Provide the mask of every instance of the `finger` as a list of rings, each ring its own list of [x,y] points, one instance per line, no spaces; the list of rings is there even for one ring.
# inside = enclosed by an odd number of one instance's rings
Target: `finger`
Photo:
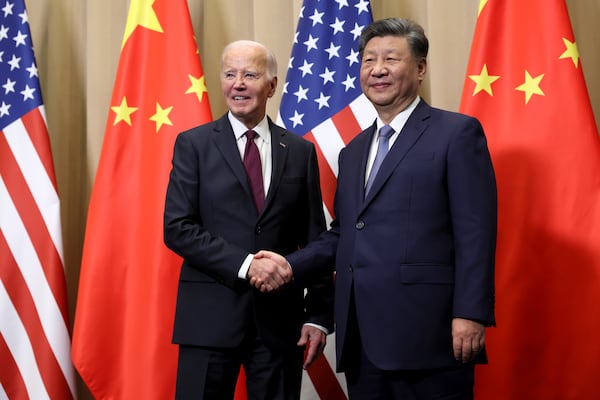
[[[310,366],[320,354],[318,342],[309,342],[308,350],[306,354],[305,363],[304,361],[303,368],[306,369],[310,367]]]
[[[454,356],[457,361],[461,361],[462,359],[462,340],[457,338],[454,338],[453,341],[453,348]]]
[[[285,284],[285,281],[278,275],[274,275],[265,280],[265,285],[269,285],[272,289],[275,289],[280,287]]]
[[[262,250],[258,252],[254,255],[254,259],[260,259],[265,257],[265,251]]]
[[[481,342],[480,338],[476,337],[472,339],[472,347],[471,345],[473,356],[473,357],[481,351],[483,347]]]
[[[297,343],[298,346],[303,346],[307,344],[309,340],[308,334],[306,332],[302,331],[300,338]]]
[[[466,340],[463,341],[462,355],[462,359],[463,363],[468,363],[466,362],[472,361],[471,360],[473,356],[473,352],[471,342],[472,341]]]
[[[291,270],[291,269],[286,267],[284,271],[284,277],[285,283],[289,283],[292,279],[293,278],[293,274]]]

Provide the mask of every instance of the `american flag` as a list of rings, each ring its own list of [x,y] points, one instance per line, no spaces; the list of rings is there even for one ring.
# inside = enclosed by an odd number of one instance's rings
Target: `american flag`
[[[374,108],[362,93],[359,81],[360,59],[358,51],[358,39],[363,29],[373,21],[369,0],[304,0],[301,10],[290,59],[278,117],[278,124],[314,143],[317,149],[325,213],[329,222],[333,217],[333,201],[336,185],[338,153],[351,139],[374,122],[376,115]],[[307,372],[303,380],[302,399],[320,399],[330,400],[347,399],[343,375],[334,374],[332,367],[335,363],[333,337],[329,336],[324,358],[320,357]]]
[[[278,117],[278,123],[315,144],[318,152],[325,213],[330,221],[333,214],[333,199],[336,185],[338,152],[355,136],[373,123],[376,116],[374,108],[362,93],[359,81],[360,59],[358,51],[358,41],[361,31],[373,21],[369,0],[304,0],[301,10],[290,59]]]
[[[75,383],[70,356],[70,340],[62,246],[59,200],[37,69],[24,0],[6,0],[0,9],[0,398],[65,399],[75,398]]]

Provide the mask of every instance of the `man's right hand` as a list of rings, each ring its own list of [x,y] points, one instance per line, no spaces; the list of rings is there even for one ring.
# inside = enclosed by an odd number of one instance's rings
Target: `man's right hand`
[[[264,293],[273,291],[279,289],[284,285],[291,281],[292,277],[292,271],[290,266],[286,259],[278,254],[273,252],[263,250],[257,253],[252,261],[248,270],[249,283]]]

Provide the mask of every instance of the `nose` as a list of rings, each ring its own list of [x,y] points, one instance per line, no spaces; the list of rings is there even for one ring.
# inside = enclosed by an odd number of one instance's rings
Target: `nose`
[[[384,61],[380,60],[377,60],[373,65],[371,73],[375,76],[382,76],[387,74],[388,72],[387,66]]]
[[[234,87],[239,88],[241,88],[245,86],[244,74],[243,73],[239,73],[235,75],[234,83]]]
[[[237,90],[240,90],[245,88],[246,84],[246,79],[245,75],[243,71],[237,72],[232,72],[234,71],[226,73],[225,80],[228,81],[228,85],[233,88]]]

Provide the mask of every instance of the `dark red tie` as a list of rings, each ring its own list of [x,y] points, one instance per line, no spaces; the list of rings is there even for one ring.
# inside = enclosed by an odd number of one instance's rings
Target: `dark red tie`
[[[254,202],[256,207],[259,212],[262,210],[264,203],[264,191],[261,162],[259,152],[254,140],[257,134],[254,130],[250,130],[245,133],[247,139],[244,154],[243,162],[247,175],[249,184],[252,191]]]

